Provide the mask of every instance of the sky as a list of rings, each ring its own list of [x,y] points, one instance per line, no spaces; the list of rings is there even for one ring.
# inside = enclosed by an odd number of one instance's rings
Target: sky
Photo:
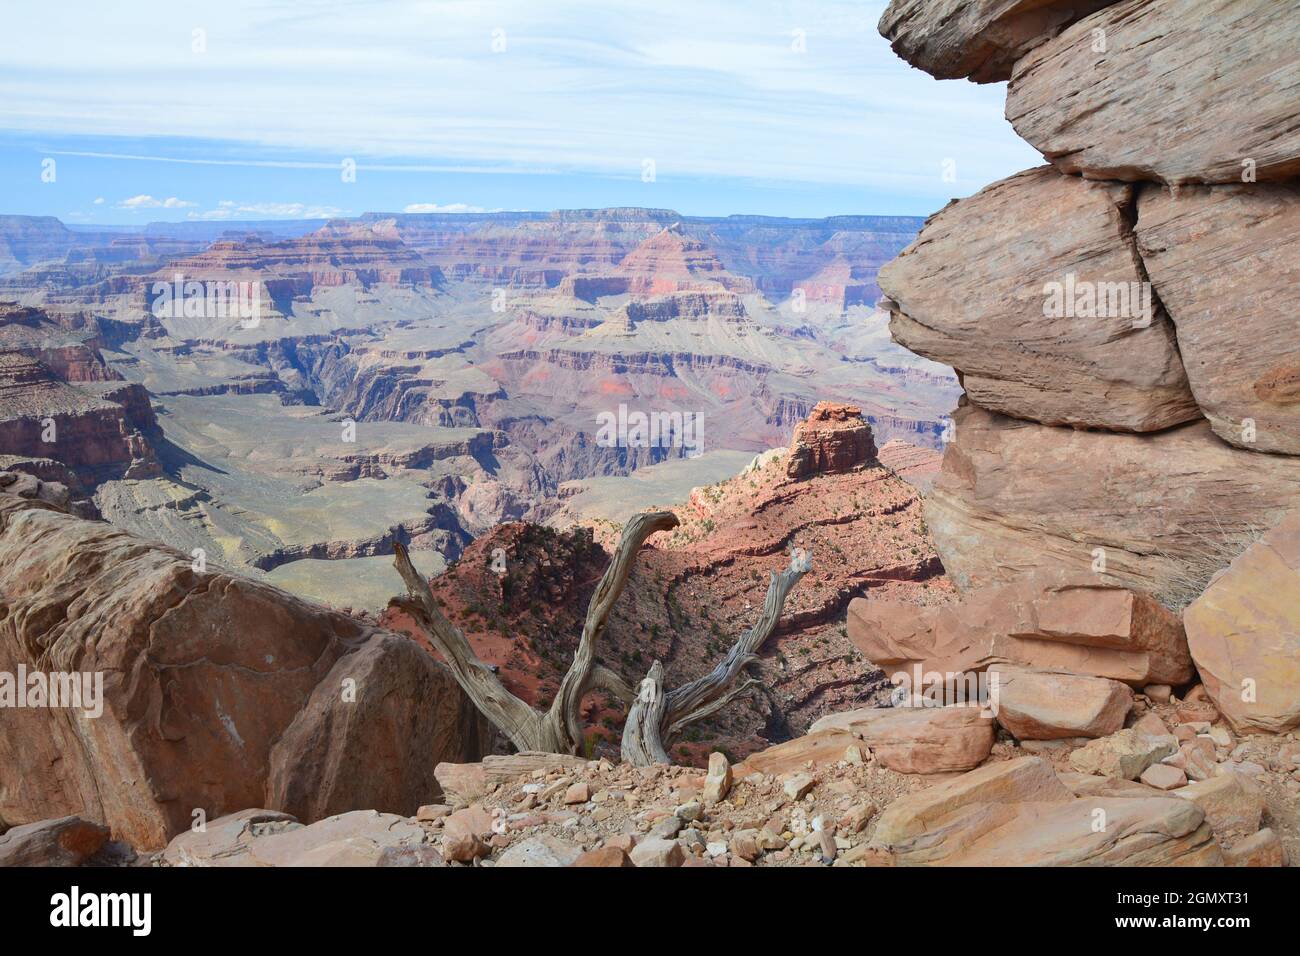
[[[61,1],[5,0],[0,38],[0,213],[56,216],[71,224],[141,224],[153,221],[325,218],[374,211],[540,210],[628,205],[675,209],[684,215],[921,215],[1043,159],[1003,119],[1005,85],[936,80],[896,58],[875,28],[885,2],[722,0],[423,0]]]

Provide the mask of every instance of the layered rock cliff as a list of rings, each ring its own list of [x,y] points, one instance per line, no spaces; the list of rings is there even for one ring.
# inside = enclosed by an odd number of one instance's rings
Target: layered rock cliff
[[[901,56],[938,77],[1008,78],[1007,118],[1052,164],[1007,178],[931,216],[917,240],[880,272],[896,342],[955,368],[966,390],[925,512],[940,555],[956,586],[971,593],[966,612],[979,620],[978,603],[1051,573],[1146,590],[1180,612],[1187,603],[1192,656],[1210,697],[1234,729],[1287,731],[1300,721],[1287,683],[1294,643],[1270,634],[1300,612],[1300,584],[1290,552],[1300,500],[1300,326],[1290,314],[1300,264],[1300,9],[1268,0],[1135,0],[1087,4],[894,0],[879,25]],[[888,622],[887,609],[860,608],[862,621]]]

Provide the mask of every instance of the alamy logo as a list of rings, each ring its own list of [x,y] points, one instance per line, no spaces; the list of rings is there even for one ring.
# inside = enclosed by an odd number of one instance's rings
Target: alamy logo
[[[160,281],[153,283],[151,290],[152,295],[151,312],[158,318],[194,318],[218,320],[238,319],[242,328],[253,329],[259,327],[261,315],[261,295],[260,282],[256,280],[202,281],[185,279],[181,273],[175,273],[171,283]]]
[[[81,709],[87,718],[99,718],[103,712],[103,672],[52,672],[28,671],[25,665],[20,663],[16,674],[0,670],[0,708],[26,708]]]
[[[680,447],[686,449],[689,457],[696,457],[703,453],[703,414],[698,412],[653,412],[629,411],[627,404],[620,404],[616,412],[602,412],[597,415],[598,430],[595,443],[602,447]]]
[[[1043,315],[1049,318],[1100,318],[1115,317],[1130,318],[1133,328],[1145,328],[1150,325],[1153,317],[1151,284],[1147,282],[1095,282],[1077,279],[1075,273],[1067,273],[1063,282],[1049,281],[1041,288],[1044,296]]]
[[[996,717],[999,709],[1000,677],[999,672],[950,672],[924,671],[918,662],[911,671],[897,671],[889,677],[894,686],[891,697],[894,707],[932,707],[967,706],[981,708],[981,716]]]
[[[136,937],[148,936],[151,931],[151,893],[81,893],[78,886],[73,885],[68,893],[56,893],[51,898],[50,925],[56,927],[130,927]]]

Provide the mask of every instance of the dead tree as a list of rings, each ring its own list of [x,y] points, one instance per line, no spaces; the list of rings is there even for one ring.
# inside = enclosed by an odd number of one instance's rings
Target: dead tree
[[[583,697],[593,687],[603,688],[630,703],[633,691],[617,674],[595,664],[595,649],[613,607],[625,586],[637,553],[649,535],[676,527],[679,521],[670,511],[637,514],[626,525],[613,558],[592,596],[580,641],[571,664],[548,711],[539,711],[506,689],[493,668],[478,659],[464,634],[444,616],[425,579],[412,565],[404,545],[395,544],[395,566],[406,585],[411,600],[394,599],[393,603],[409,613],[424,627],[463,691],[485,717],[501,730],[518,750],[578,754],[584,741],[578,708]]]
[[[641,683],[625,722],[621,747],[622,760],[637,766],[671,762],[667,750],[685,727],[715,713],[733,701],[747,695],[762,683],[749,677],[738,686],[733,686],[746,665],[757,659],[757,652],[774,631],[789,593],[811,566],[811,555],[800,549],[794,549],[789,566],[780,572],[772,571],[763,610],[758,622],[740,637],[725,657],[707,674],[671,691],[663,691],[663,667],[657,659]]]
[[[582,634],[572,662],[549,709],[541,712],[506,689],[493,667],[478,659],[463,632],[442,613],[425,578],[412,566],[405,546],[395,542],[395,565],[408,590],[409,598],[395,598],[389,603],[407,612],[426,630],[460,687],[484,716],[500,729],[518,750],[579,754],[584,740],[578,706],[588,691],[600,687],[630,706],[622,744],[623,758],[639,765],[668,760],[665,747],[685,725],[707,716],[759,684],[751,679],[733,691],[729,687],[773,631],[787,595],[810,565],[800,551],[785,572],[773,573],[762,617],[710,674],[661,696],[663,669],[656,660],[638,695],[617,673],[595,663],[596,646],[605,629],[611,609],[624,589],[638,551],[650,535],[677,527],[678,519],[670,512],[651,512],[635,515],[624,528],[618,547],[590,602]]]

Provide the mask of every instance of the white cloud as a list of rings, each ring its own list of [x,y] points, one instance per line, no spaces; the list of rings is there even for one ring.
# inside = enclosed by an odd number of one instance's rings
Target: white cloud
[[[150,195],[140,194],[120,201],[116,207],[123,209],[151,209],[156,208],[177,209],[197,206],[198,204],[194,202],[182,200],[176,197],[169,197],[165,199],[157,199]],[[97,199],[97,203],[103,201]]]
[[[296,219],[328,219],[348,215],[349,211],[338,207],[298,202],[239,202],[231,200],[221,200],[214,209],[196,213],[192,212],[188,214],[190,219],[214,220],[260,218],[273,219],[279,218]]]
[[[93,201],[93,205],[101,205],[105,203],[105,197],[96,197]]]
[[[435,203],[413,203],[405,206],[402,211],[409,214],[422,213],[481,213],[487,211],[482,207],[462,203],[454,203],[443,205]]]
[[[510,0],[288,4],[274,0],[233,0],[204,7],[207,54],[190,51],[193,10],[173,0],[145,0],[108,9],[95,0],[69,0],[69,16],[52,17],[42,8],[16,5],[0,35],[0,128],[59,134],[191,137],[258,147],[270,159],[294,166],[296,157],[356,157],[359,168],[394,157],[433,165],[591,173],[639,180],[643,158],[654,158],[659,179],[687,176],[862,186],[943,201],[1042,160],[1003,119],[1004,85],[934,80],[898,59],[874,29],[885,0],[804,0],[798,3],[735,4],[734,0],[625,0],[608,6],[575,0]],[[957,183],[943,181],[943,160],[957,157]],[[492,53],[492,31],[505,30],[506,51]],[[804,53],[791,44],[795,29],[807,37]],[[215,152],[206,162],[227,162],[232,154]]]

